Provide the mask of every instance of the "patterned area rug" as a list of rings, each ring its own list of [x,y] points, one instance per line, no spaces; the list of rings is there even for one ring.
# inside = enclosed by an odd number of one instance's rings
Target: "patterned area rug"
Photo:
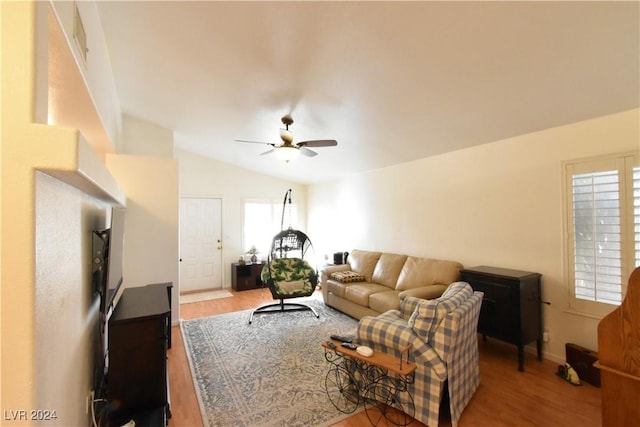
[[[329,367],[324,358],[324,349],[320,346],[332,334],[354,334],[357,321],[324,305],[320,300],[305,301],[316,309],[321,318],[317,318],[309,311],[255,315],[252,324],[248,324],[250,310],[182,322],[181,327],[205,426],[212,427],[248,426],[286,427],[328,426],[347,416],[336,410],[328,398],[324,388],[324,379]]]

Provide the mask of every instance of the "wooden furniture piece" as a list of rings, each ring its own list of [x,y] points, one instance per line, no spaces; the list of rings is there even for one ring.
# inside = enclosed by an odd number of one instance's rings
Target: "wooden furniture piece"
[[[478,332],[482,333],[484,340],[488,336],[516,345],[518,350],[518,366],[520,371],[524,371],[524,346],[535,340],[537,345],[537,358],[542,361],[542,327],[541,304],[541,275],[537,273],[485,266],[479,266],[461,270],[461,280],[467,282],[476,290],[484,293],[478,326]]]
[[[408,347],[402,352],[403,356],[399,357],[379,351],[373,350],[372,356],[363,356],[356,351],[342,346],[340,341],[333,339],[321,344],[326,350],[364,362],[369,365],[378,367],[386,371],[391,372],[403,377],[409,377],[415,372],[417,365],[409,361],[408,351],[411,349]],[[332,342],[337,348],[330,347],[329,342]]]
[[[602,427],[627,426],[636,425],[640,419],[640,274],[640,268],[636,268],[630,277],[625,298],[621,305],[601,320],[598,326],[598,350],[599,360],[595,364],[601,371]]]
[[[136,420],[136,426],[143,425],[165,427],[170,413],[167,362],[167,350],[170,340],[171,324],[171,310],[170,301],[171,283],[165,283],[125,289],[109,321],[108,330],[109,365],[107,375],[107,397],[109,404],[109,425],[120,426],[132,419]]]
[[[407,385],[413,383],[417,365],[408,361],[411,345],[407,346],[400,357],[374,350],[372,356],[364,356],[354,350],[343,347],[339,341],[333,340],[322,344],[325,350],[325,358],[331,365],[324,382],[326,392],[333,405],[340,411],[348,414],[353,412],[362,404],[372,425],[387,425],[406,426],[413,422],[415,414],[415,404]]]
[[[256,289],[262,287],[262,283],[260,277],[264,263],[252,263],[241,265],[237,263],[232,263],[232,288],[237,291]]]

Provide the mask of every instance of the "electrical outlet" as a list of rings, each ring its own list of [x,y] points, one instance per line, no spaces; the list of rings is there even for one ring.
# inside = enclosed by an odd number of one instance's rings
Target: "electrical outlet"
[[[550,337],[548,329],[543,332],[543,342],[548,342],[550,341]]]
[[[85,405],[86,414],[89,414],[90,412],[91,406],[93,403],[95,394],[93,390],[90,390],[86,397],[86,407]]]

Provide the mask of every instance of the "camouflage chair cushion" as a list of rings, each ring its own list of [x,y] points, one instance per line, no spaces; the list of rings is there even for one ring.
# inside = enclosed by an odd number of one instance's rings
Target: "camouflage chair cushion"
[[[291,298],[311,295],[314,291],[317,284],[317,275],[315,271],[305,260],[298,258],[282,258],[272,260],[263,267],[261,275],[262,281],[267,284],[275,299]]]

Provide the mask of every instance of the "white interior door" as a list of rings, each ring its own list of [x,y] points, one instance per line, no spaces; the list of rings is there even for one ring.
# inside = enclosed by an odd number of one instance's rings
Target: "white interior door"
[[[182,293],[213,289],[220,289],[222,285],[222,248],[221,225],[221,199],[212,198],[180,197],[180,289]]]

